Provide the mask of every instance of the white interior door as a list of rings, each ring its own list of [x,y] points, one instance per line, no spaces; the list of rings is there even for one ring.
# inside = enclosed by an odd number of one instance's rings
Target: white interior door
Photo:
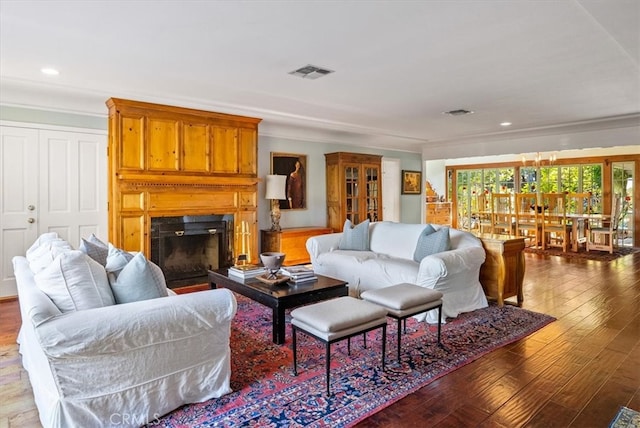
[[[400,176],[400,160],[392,158],[383,158],[382,161],[382,209],[382,220],[389,221],[400,222],[400,191],[401,187]]]
[[[2,192],[0,200],[0,297],[17,295],[11,259],[15,256],[24,254],[26,250],[41,233],[55,231],[75,248],[79,245],[81,237],[88,237],[92,232],[106,242],[108,236],[107,225],[107,139],[104,133],[88,133],[5,126],[0,126],[0,133],[0,188]]]
[[[1,179],[0,218],[0,297],[16,295],[15,279],[13,275],[12,258],[16,255],[24,254],[26,250],[38,236],[37,212],[38,200],[38,130],[8,127],[0,127],[0,175]]]
[[[40,165],[39,232],[56,232],[75,248],[79,246],[81,237],[88,237],[92,232],[106,243],[108,238],[107,223],[107,206],[106,137],[102,135],[55,131],[40,131],[39,146]]]

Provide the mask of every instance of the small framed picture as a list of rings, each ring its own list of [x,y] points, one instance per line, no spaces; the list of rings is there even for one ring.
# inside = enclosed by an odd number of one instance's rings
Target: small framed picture
[[[307,156],[302,154],[280,153],[271,152],[271,174],[286,175],[286,195],[287,199],[280,201],[280,209],[307,209],[306,190],[306,178]]]
[[[420,171],[416,171],[402,170],[402,185],[401,194],[421,194],[421,184],[422,180]]]

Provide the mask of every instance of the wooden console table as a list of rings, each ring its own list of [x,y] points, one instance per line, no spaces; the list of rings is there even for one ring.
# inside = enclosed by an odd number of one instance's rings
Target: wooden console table
[[[523,282],[525,270],[524,250],[525,246],[525,238],[513,236],[494,234],[478,234],[478,238],[482,241],[486,254],[486,259],[480,270],[480,281],[488,298],[497,300],[499,306],[503,306],[507,297],[517,296],[517,306],[522,306],[523,300]]]
[[[261,230],[261,252],[282,252],[286,254],[284,265],[292,265],[310,263],[310,257],[306,248],[306,241],[313,236],[332,233],[333,229],[325,227],[301,227],[297,228],[284,228],[280,231]]]

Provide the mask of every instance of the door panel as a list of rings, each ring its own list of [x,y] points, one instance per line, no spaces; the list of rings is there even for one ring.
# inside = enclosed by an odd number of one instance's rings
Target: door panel
[[[0,175],[1,179],[0,218],[0,277],[0,297],[16,295],[15,280],[13,274],[12,260],[14,256],[24,254],[26,250],[38,236],[37,211],[38,203],[37,182],[38,158],[37,154],[38,144],[38,132],[34,130],[8,127],[0,127]],[[33,223],[29,223],[29,219],[33,219]]]
[[[41,172],[40,183],[40,233],[51,231],[57,232],[75,248],[79,246],[81,238],[86,237],[93,233],[106,243],[108,239],[107,220],[106,171],[106,137],[99,135],[54,131],[41,131],[39,140]]]
[[[383,177],[382,182],[382,218],[386,221],[391,221],[400,222],[400,192],[399,190],[401,186],[400,181],[400,163],[399,159],[382,158],[382,173]]]

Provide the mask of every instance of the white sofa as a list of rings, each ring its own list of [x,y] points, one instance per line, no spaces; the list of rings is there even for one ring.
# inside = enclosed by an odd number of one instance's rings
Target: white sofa
[[[17,284],[22,321],[18,339],[23,365],[28,372],[41,422],[44,427],[84,427],[141,426],[187,403],[200,402],[230,393],[230,325],[236,311],[236,300],[230,291],[222,289],[179,295],[169,291],[170,296],[63,313],[45,293],[38,288],[26,257],[19,256],[12,259]]]
[[[306,244],[314,270],[319,274],[348,281],[351,295],[358,297],[362,291],[381,288],[400,283],[411,283],[443,292],[443,317],[456,317],[459,313],[467,312],[487,306],[487,301],[479,280],[479,270],[485,259],[485,253],[481,241],[471,233],[451,228],[450,232],[451,250],[429,255],[418,262],[414,261],[414,253],[419,236],[427,225],[423,224],[407,224],[383,221],[369,224],[369,241],[370,251],[338,250],[343,233],[336,233],[311,237]],[[421,321],[425,320],[430,323],[437,322],[437,311],[430,311],[417,317]],[[434,224],[433,228],[438,230],[442,227]]]

